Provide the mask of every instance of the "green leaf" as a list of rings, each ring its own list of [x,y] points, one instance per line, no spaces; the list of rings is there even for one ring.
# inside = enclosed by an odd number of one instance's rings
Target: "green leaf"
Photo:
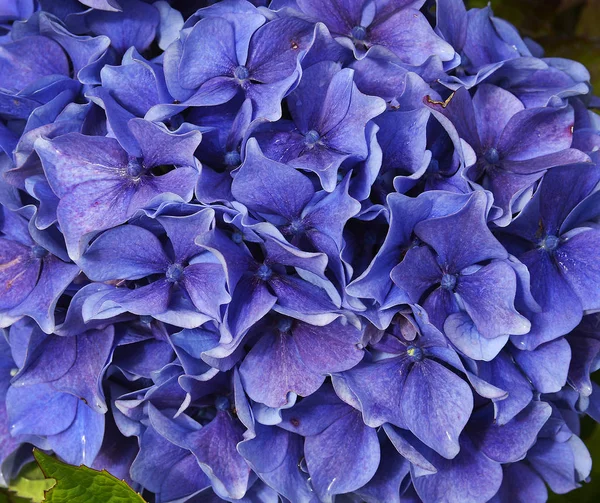
[[[97,471],[85,466],[78,467],[66,464],[49,455],[35,449],[34,456],[42,471],[46,477],[55,479],[56,483],[45,495],[44,503],[145,503],[141,496],[130,488],[124,481],[119,480],[104,470]]]
[[[468,3],[468,7],[475,8],[483,8],[487,6],[489,2],[489,0],[470,0]]]
[[[598,40],[600,37],[600,24],[598,21],[598,15],[600,12],[600,0],[587,0],[582,8],[577,29],[577,35],[590,40]]]
[[[1,488],[0,491],[0,503],[31,503],[31,500],[26,498],[21,497],[9,492],[8,489]]]
[[[9,486],[8,491],[18,497],[22,498],[29,503],[41,503],[44,499],[44,492],[51,488],[55,482],[54,480],[45,478],[43,473],[36,463],[32,463],[25,466],[21,471],[17,479],[11,482]]]

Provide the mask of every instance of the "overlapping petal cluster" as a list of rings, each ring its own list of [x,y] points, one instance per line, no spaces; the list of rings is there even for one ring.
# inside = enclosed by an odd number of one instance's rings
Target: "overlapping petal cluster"
[[[266,1],[0,0],[0,327],[0,442],[1,482],[6,485],[31,458],[32,445],[52,452],[69,463],[105,468],[158,503],[189,501],[426,503],[543,502],[551,491],[571,492],[590,476],[591,458],[579,435],[582,415],[600,420],[600,391],[590,376],[600,365],[600,213],[600,123],[585,67],[573,61],[544,57],[542,49],[486,8],[467,10],[461,0],[278,0]]]

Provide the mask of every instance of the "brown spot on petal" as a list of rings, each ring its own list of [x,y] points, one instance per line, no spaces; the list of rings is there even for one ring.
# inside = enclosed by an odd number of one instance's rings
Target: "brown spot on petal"
[[[455,92],[454,92],[444,101],[439,101],[433,100],[430,96],[426,96],[426,99],[429,104],[438,105],[445,109],[449,104],[455,94]]]
[[[292,40],[290,46],[292,50],[297,50],[299,48],[299,44],[297,42]]]
[[[290,422],[296,429],[299,426],[300,422],[298,419],[294,418],[292,418],[291,420],[290,418]]]
[[[542,220],[540,219],[538,223],[538,225],[535,236],[539,239],[543,236],[544,232],[544,228]]]

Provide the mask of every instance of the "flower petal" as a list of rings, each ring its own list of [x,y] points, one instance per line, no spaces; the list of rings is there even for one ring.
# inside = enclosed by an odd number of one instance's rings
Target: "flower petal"
[[[462,379],[435,361],[426,359],[414,365],[406,378],[402,393],[401,409],[406,428],[413,432],[417,438],[446,458],[453,459],[459,452],[459,436],[470,416],[473,406],[473,397],[471,389]],[[424,417],[429,419],[423,422]]]
[[[537,435],[552,413],[552,409],[549,404],[542,402],[533,402],[505,425],[491,424],[487,429],[476,433],[474,441],[482,452],[491,459],[500,463],[513,463],[524,458],[528,451],[537,440]]]
[[[211,422],[198,431],[189,435],[188,440],[190,449],[211,481],[215,492],[223,497],[237,499],[243,497],[247,488],[250,471],[248,466],[236,449],[236,445],[243,440],[241,426],[230,417],[228,412],[220,411]]]
[[[104,435],[104,426],[105,416],[97,411],[93,410],[81,401],[78,401],[76,417],[71,425],[65,430],[49,438],[49,443],[52,449],[60,458],[66,462],[77,466],[82,464],[90,467],[100,450]]]
[[[600,230],[589,230],[577,234],[571,237],[556,250],[556,260],[564,277],[581,302],[583,310],[596,310],[600,309],[600,272],[600,261],[597,252],[600,247]]]
[[[169,262],[157,237],[151,232],[141,227],[133,225],[125,225],[106,232],[96,239],[81,258],[79,264],[87,276],[95,281],[119,280],[117,279],[131,280],[143,278],[152,274],[165,272]]]
[[[442,263],[446,265],[450,273],[456,273],[467,267],[482,261],[492,259],[507,259],[508,254],[502,245],[497,241],[488,228],[486,219],[488,200],[485,194],[480,191],[475,191],[461,210],[446,217],[434,218],[419,222],[415,227],[415,234],[435,249]]]
[[[376,431],[363,423],[360,413],[350,410],[317,436],[306,437],[304,451],[312,485],[321,500],[326,503],[331,503],[336,494],[341,494],[353,491],[361,487],[369,481],[375,474],[380,462],[380,449]]]
[[[301,396],[307,396],[315,392],[324,381],[325,376],[310,370],[305,366],[299,353],[294,335],[286,334],[267,334],[262,337],[243,360],[240,371],[245,390],[250,398],[273,408],[280,408],[288,403],[288,393],[294,393]]]
[[[283,216],[290,222],[299,218],[302,211],[315,193],[312,184],[308,178],[296,170],[280,163],[270,160],[263,156],[256,142],[252,140],[246,145],[246,157],[232,184],[232,192],[235,198],[251,210],[269,214]]]
[[[442,501],[449,503],[482,503],[491,498],[498,490],[502,481],[502,469],[500,464],[493,461],[477,450],[468,438],[461,440],[460,452],[453,460],[438,459],[435,465],[438,470],[435,474],[412,477],[416,491],[423,501],[433,502]]]
[[[498,145],[498,150],[504,158],[513,161],[527,160],[561,151],[570,147],[572,142],[572,134],[571,130],[574,122],[573,108],[567,106],[562,108],[536,108],[524,110],[517,114],[509,121],[500,138]]]
[[[536,390],[542,393],[555,393],[560,391],[566,383],[571,361],[571,350],[566,340],[562,338],[541,345],[531,351],[522,351],[514,348],[511,352],[517,363],[533,384]]]
[[[433,55],[439,57],[441,61],[448,61],[452,59],[455,53],[453,47],[435,34],[428,21],[422,13],[414,9],[405,8],[385,17],[382,21],[374,23],[370,28],[368,37],[369,41],[387,48],[392,52],[404,63],[418,66],[422,64]],[[398,30],[398,26],[403,26],[402,30]]]
[[[520,335],[528,333],[531,325],[528,320],[517,312],[514,306],[514,302],[516,291],[516,276],[511,266],[502,261],[494,261],[471,274],[458,276],[456,292],[464,302],[465,308],[481,335],[488,338],[492,338],[504,335]]]

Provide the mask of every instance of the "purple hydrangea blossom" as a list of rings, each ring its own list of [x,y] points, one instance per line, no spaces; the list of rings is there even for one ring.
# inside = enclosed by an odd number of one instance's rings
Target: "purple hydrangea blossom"
[[[48,182],[60,201],[57,208],[57,216],[71,257],[76,260],[80,255],[83,242],[90,233],[114,227],[123,223],[155,198],[169,192],[186,200],[191,200],[197,175],[196,162],[193,157],[193,152],[201,140],[199,132],[192,131],[182,134],[171,133],[167,128],[141,119],[132,119],[127,125],[127,133],[120,136],[121,144],[114,138],[96,136],[92,137],[76,133],[61,136],[49,141],[41,137],[36,147],[42,161]],[[160,167],[165,165],[169,168],[163,173]],[[168,169],[176,164],[178,169]]]
[[[438,56],[443,62],[452,59],[454,50],[444,41],[435,35],[421,12],[417,11],[425,2],[421,0],[382,1],[378,0],[369,1],[361,0],[354,1],[326,0],[322,2],[315,0],[296,0],[300,12],[312,20],[323,22],[340,43],[352,48],[357,58],[363,58],[371,48],[376,48],[376,53],[400,60],[404,63],[419,65],[432,56]],[[398,25],[404,26],[404,30],[394,29]]]
[[[461,138],[467,141],[477,155],[477,162],[467,170],[466,176],[494,194],[494,205],[501,211],[494,219],[498,225],[505,225],[510,222],[512,213],[519,208],[519,199],[540,177],[549,168],[588,160],[583,152],[570,148],[572,142],[574,118],[573,110],[569,106],[534,108],[526,109],[520,100],[502,88],[482,83],[472,98],[465,88],[459,88],[444,108],[440,107],[456,128]]]
[[[231,0],[195,2],[128,0],[0,1],[0,328],[0,485],[7,486],[31,458],[33,445],[69,462],[109,470],[154,502],[221,501],[492,503],[547,500],[550,491],[566,494],[588,480],[592,460],[579,435],[583,415],[600,422],[600,390],[592,378],[600,356],[600,123],[586,68],[573,61],[549,57],[488,8],[467,10],[462,0]]]
[[[532,277],[532,292],[541,304],[541,312],[531,315],[532,329],[526,340],[521,337],[518,342],[531,348],[560,336],[576,327],[581,320],[581,314],[598,303],[600,293],[597,288],[600,272],[597,265],[589,260],[600,241],[600,232],[588,220],[598,209],[592,209],[595,197],[592,193],[600,180],[600,172],[595,165],[577,164],[552,170],[544,179],[530,203],[507,229],[505,240],[507,247],[518,246],[520,259],[528,268]],[[554,301],[549,299],[559,299],[563,309],[558,310]]]

